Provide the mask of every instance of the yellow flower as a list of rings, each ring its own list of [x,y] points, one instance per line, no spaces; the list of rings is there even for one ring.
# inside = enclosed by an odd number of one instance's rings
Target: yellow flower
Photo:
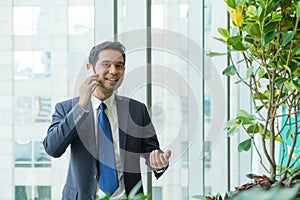
[[[231,9],[229,10],[232,20],[233,24],[236,26],[240,27],[242,25],[243,19],[242,10],[243,12],[242,7],[238,6],[240,7],[237,7],[237,9]]]

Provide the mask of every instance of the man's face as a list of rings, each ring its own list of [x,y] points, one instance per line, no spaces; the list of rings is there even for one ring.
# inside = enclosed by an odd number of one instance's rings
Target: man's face
[[[98,59],[95,65],[95,71],[99,78],[99,86],[103,93],[111,93],[118,88],[121,84],[123,80],[125,69],[123,56],[122,55],[119,51],[115,50],[108,49],[106,50],[102,50],[98,55]]]

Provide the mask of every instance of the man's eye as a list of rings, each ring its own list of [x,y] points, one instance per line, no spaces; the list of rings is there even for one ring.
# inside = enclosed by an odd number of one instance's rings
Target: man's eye
[[[123,64],[119,64],[118,63],[117,68],[122,69],[124,68],[124,65]]]
[[[105,67],[109,67],[110,65],[110,63],[103,63],[101,64]]]

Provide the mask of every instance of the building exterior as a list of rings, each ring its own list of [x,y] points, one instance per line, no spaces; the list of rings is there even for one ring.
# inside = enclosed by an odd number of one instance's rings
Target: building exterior
[[[145,102],[148,106],[163,149],[171,149],[173,153],[169,169],[159,181],[153,180],[152,187],[147,184],[149,177],[145,171],[143,178],[145,188],[152,188],[152,200],[169,199],[190,199],[192,195],[224,192],[245,180],[239,175],[251,170],[250,156],[240,156],[229,143],[222,126],[229,115],[239,108],[249,106],[249,102],[240,88],[231,84],[229,91],[227,79],[221,73],[227,61],[226,57],[212,60],[205,55],[208,50],[225,51],[212,37],[217,35],[217,26],[227,26],[227,8],[216,0],[199,1],[195,0],[154,0],[150,1],[130,0],[109,1],[101,0],[41,0],[0,0],[0,52],[1,56],[0,63],[0,120],[0,161],[0,199],[14,200],[41,199],[60,199],[68,165],[69,152],[56,159],[50,158],[45,152],[42,145],[54,109],[55,103],[77,95],[78,87],[84,77],[83,72],[86,58],[91,47],[98,42],[116,38],[125,44],[128,50],[127,55],[126,72],[128,77],[118,92]],[[146,28],[151,27],[153,31],[150,38]],[[232,141],[233,147],[238,140]],[[228,101],[232,106],[228,107]]]

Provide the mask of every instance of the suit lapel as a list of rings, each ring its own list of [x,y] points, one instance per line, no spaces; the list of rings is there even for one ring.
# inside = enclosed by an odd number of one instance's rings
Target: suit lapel
[[[89,130],[87,134],[89,134],[88,138],[88,142],[91,148],[92,154],[93,155],[97,158],[98,158],[98,149],[96,144],[95,127],[94,116],[94,112],[92,106],[92,104],[90,103],[87,108],[89,111],[87,118],[86,122],[87,121],[86,125],[88,126],[88,130]]]
[[[116,96],[116,103],[118,119],[119,129],[119,137],[120,155],[121,163],[124,164],[125,157],[126,155],[126,144],[127,136],[128,130],[127,132],[128,127],[129,109],[129,101],[126,100],[128,99],[123,99],[123,98],[117,95]],[[122,166],[122,169],[124,169],[124,166]]]

